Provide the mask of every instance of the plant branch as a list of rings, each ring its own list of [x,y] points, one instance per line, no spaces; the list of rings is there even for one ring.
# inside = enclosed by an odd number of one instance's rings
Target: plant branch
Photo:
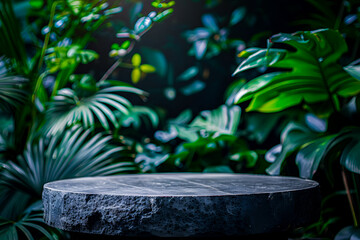
[[[351,195],[349,186],[346,175],[344,168],[342,168],[342,177],[343,181],[346,191],[347,196],[349,203],[355,227],[358,227],[358,223],[357,220],[353,203]]]
[[[357,202],[357,206],[359,217],[360,215],[360,203],[359,186],[358,181],[359,179],[357,174],[353,173],[351,174],[355,190],[355,193]]]
[[[33,93],[32,97],[32,101],[34,104],[37,94],[38,90],[39,90],[44,77],[47,75],[48,71],[46,71],[42,73],[37,79],[35,87]]]
[[[120,59],[117,59],[113,65],[108,69],[99,81],[101,83],[108,79],[108,78],[113,72],[122,62],[123,58],[118,58]]]
[[[57,1],[53,3],[51,9],[50,18],[48,26],[49,30],[45,37],[44,43],[43,46],[40,57],[38,66],[38,70],[39,72],[42,66],[43,60],[44,62],[45,53],[47,49],[49,43],[51,31],[54,23],[53,22],[54,17],[57,4],[59,3]]]
[[[42,48],[40,58],[38,64],[38,72],[40,72],[44,59],[45,55],[49,42],[50,38],[51,30],[53,26],[53,21],[55,13],[56,7],[58,3],[56,0],[52,5],[51,9],[50,18],[48,26],[49,30],[45,37],[44,43]],[[32,102],[34,103],[35,101],[38,89],[39,89],[43,79],[47,73],[48,72],[44,72],[44,73],[37,77],[36,84],[35,82],[35,87],[32,98]]]
[[[122,62],[123,58],[120,58],[115,61],[115,62],[105,73],[99,81],[100,83],[108,79],[108,78],[112,73]],[[123,55],[125,56],[130,53],[133,49],[135,45],[135,41],[132,41],[130,45],[126,50],[125,54]],[[137,37],[136,41],[140,41],[138,40],[151,28],[151,26],[142,32],[138,34],[138,39]]]

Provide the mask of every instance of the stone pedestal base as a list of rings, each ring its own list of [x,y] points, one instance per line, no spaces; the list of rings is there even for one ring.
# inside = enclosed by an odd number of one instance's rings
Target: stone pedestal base
[[[297,178],[234,174],[189,174],[160,174],[126,175],[104,177],[84,178],[65,180],[49,183],[44,186],[43,197],[45,222],[49,225],[66,231],[124,237],[219,237],[224,238],[236,236],[266,235],[290,231],[296,227],[303,226],[318,219],[320,208],[319,186],[316,182]]]

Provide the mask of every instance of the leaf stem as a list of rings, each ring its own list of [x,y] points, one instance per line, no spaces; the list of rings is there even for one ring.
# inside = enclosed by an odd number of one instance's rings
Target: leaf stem
[[[358,227],[358,223],[357,220],[353,203],[351,195],[349,186],[346,175],[344,168],[342,168],[342,177],[346,192],[349,203],[349,204],[351,211],[354,223],[354,227]]]
[[[354,174],[356,173],[351,173],[352,178],[355,190],[356,197],[357,203],[358,213],[360,217],[360,196],[358,180],[359,180],[358,175]]]
[[[343,17],[345,6],[345,4],[346,0],[343,0],[341,4],[338,16],[335,23],[334,28],[335,30],[339,30],[340,25]]]
[[[122,62],[123,58],[120,58],[115,61],[115,62],[105,73],[99,81],[100,83],[108,79],[108,78],[112,73]],[[135,45],[135,41],[132,41],[130,45],[126,50],[126,53],[123,55],[125,56],[130,53],[133,49]],[[151,28],[151,24],[150,27],[145,30],[142,32],[138,34],[138,37],[136,41],[139,41],[144,34]]]
[[[53,22],[54,17],[57,4],[58,4],[58,1],[57,1],[53,3],[51,9],[50,18],[48,26],[49,30],[45,37],[44,43],[43,46],[40,57],[38,67],[38,71],[40,71],[42,64],[44,60],[46,50],[49,43],[51,31],[54,23]]]
[[[38,90],[39,90],[44,77],[47,75],[48,71],[46,71],[42,73],[37,79],[33,94],[32,95],[32,101],[34,104],[37,94]]]
[[[131,64],[125,63],[121,63],[120,66],[126,68],[130,69],[134,69],[134,66]]]
[[[43,46],[41,51],[40,58],[38,64],[38,73],[40,72],[44,59],[45,55],[49,42],[50,38],[51,30],[53,26],[53,21],[57,4],[60,2],[56,1],[52,4],[51,9],[50,18],[48,26],[49,30],[45,37]],[[35,85],[35,86],[32,97],[32,102],[34,103],[35,101],[38,89],[39,89],[43,79],[48,72],[46,70],[45,72],[39,75],[36,80]]]
[[[122,62],[122,60],[124,59],[121,58],[117,59],[113,65],[108,69],[99,81],[101,83],[108,79],[108,78],[113,72]]]

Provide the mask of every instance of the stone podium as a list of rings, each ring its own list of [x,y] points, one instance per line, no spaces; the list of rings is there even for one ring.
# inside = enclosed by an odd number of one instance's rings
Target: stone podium
[[[314,181],[290,177],[279,177],[259,175],[229,174],[174,173],[170,174],[145,174],[82,178],[57,181],[45,184],[43,193],[44,215],[45,222],[49,225],[67,231],[107,236],[128,237],[184,237],[244,236],[252,239],[252,236],[281,235],[298,227],[303,226],[317,220],[319,216],[320,206],[319,184]]]

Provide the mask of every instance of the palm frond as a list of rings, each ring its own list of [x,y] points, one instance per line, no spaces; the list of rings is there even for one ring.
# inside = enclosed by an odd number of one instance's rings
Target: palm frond
[[[24,211],[19,219],[15,220],[11,220],[1,217],[0,218],[0,239],[10,239],[14,240],[23,239],[34,240],[33,234],[35,229],[35,231],[39,232],[48,239],[51,240],[55,239],[51,233],[46,229],[42,216],[42,205],[41,200],[33,204]]]
[[[15,191],[12,189],[10,189],[6,186],[0,185],[0,206],[7,206],[0,209],[0,218],[15,220],[22,214],[29,205],[31,202],[31,196],[28,194],[19,191]]]
[[[25,101],[27,97],[27,93],[19,87],[23,84],[28,81],[25,78],[17,76],[0,76],[0,110],[3,110],[8,111],[12,108],[14,108]]]
[[[12,4],[12,0],[2,0],[0,3],[0,46],[2,46],[0,49],[0,56],[4,55],[11,60],[12,65],[16,69],[18,73],[28,73],[27,55],[26,57],[25,45],[22,39],[20,30],[19,23],[15,16]]]
[[[203,129],[210,133],[214,133],[214,137],[223,134],[234,135],[237,130],[238,126],[240,122],[241,111],[240,107],[236,106],[228,107],[223,105],[218,108],[214,110],[210,111],[202,111],[200,115],[196,117],[190,125],[190,127],[199,129]]]
[[[54,97],[52,102],[50,102],[47,114],[47,130],[50,135],[53,135],[60,131],[62,131],[67,127],[75,124],[81,122],[86,129],[94,125],[95,121],[97,120],[105,130],[110,130],[111,123],[117,129],[120,125],[116,112],[120,112],[122,114],[129,114],[129,110],[133,105],[124,97],[117,94],[120,92],[124,92],[133,93],[144,96],[145,92],[136,88],[123,86],[106,87],[98,91],[91,96],[80,98],[74,90],[66,88],[59,91],[57,96]]]
[[[67,131],[63,134],[53,136],[47,139],[42,137],[38,142],[33,142],[29,143],[23,155],[18,158],[18,163],[11,161],[2,164],[3,169],[0,173],[0,185],[8,186],[8,188],[22,191],[34,196],[40,197],[42,192],[43,185],[48,182],[62,179],[89,176],[100,176],[113,174],[136,169],[133,163],[127,162],[114,163],[114,155],[118,155],[124,148],[119,146],[107,149],[107,147],[112,138],[111,136],[103,136],[101,133],[91,136],[91,128],[85,131],[80,127],[75,126],[73,129]]]

